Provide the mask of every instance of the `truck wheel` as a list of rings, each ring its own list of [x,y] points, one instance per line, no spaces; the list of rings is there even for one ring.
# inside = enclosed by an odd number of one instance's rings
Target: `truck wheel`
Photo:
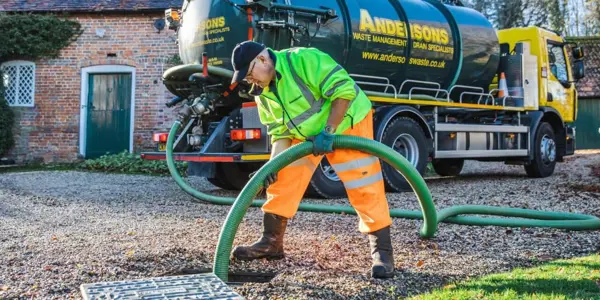
[[[305,193],[306,197],[331,199],[332,198],[344,198],[348,196],[342,181],[339,178],[325,157],[324,157],[319,165],[316,169],[312,177]]]
[[[249,175],[260,168],[262,164],[256,163],[217,163],[215,167],[216,167],[215,178],[209,178],[208,180],[213,184],[218,187],[229,190],[234,190],[238,191],[243,189],[246,184],[249,180]]]
[[[455,176],[459,175],[463,168],[464,164],[464,159],[433,159],[432,163],[434,170],[438,175],[443,176]]]
[[[423,176],[428,161],[427,142],[425,134],[419,124],[413,119],[406,117],[399,117],[390,122],[385,129],[381,142],[397,151],[407,159],[418,171]],[[412,191],[411,187],[400,172],[382,160],[381,160],[384,179],[387,191],[394,192],[399,192]]]
[[[533,156],[533,160],[527,165],[525,167],[526,172],[529,177],[540,178],[551,176],[555,170],[557,154],[556,140],[554,131],[551,125],[546,122],[542,122],[536,130],[534,142],[532,146]]]

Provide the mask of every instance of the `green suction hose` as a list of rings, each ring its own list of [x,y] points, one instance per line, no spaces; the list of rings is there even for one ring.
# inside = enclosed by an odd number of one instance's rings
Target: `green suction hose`
[[[390,209],[390,216],[395,218],[424,219],[423,226],[420,231],[420,235],[425,238],[433,237],[437,228],[437,224],[441,222],[467,225],[488,226],[519,227],[545,227],[574,230],[595,230],[600,229],[600,218],[589,215],[559,212],[550,212],[513,208],[507,208],[477,205],[465,205],[446,208],[437,213],[429,191],[424,180],[413,166],[401,155],[385,145],[373,140],[352,136],[336,136],[334,140],[334,149],[351,149],[361,151],[378,157],[400,171],[412,188],[417,196],[422,212],[396,209]],[[252,201],[260,190],[267,175],[279,170],[298,159],[312,153],[312,144],[308,142],[298,144],[286,150],[266,163],[249,181],[236,199],[227,197],[219,197],[200,192],[188,185],[178,172],[175,166],[173,156],[173,144],[177,130],[182,124],[177,120],[172,127],[167,140],[167,153],[166,157],[169,170],[176,183],[186,192],[198,200],[220,205],[232,205],[222,229],[216,251],[214,262],[214,273],[225,282],[228,276],[229,257],[237,229],[249,206],[261,207],[265,200]],[[298,210],[325,213],[336,213],[357,214],[351,206],[336,206],[301,203]],[[459,216],[463,214],[493,215],[526,218],[538,220],[473,217]]]
[[[397,209],[390,210],[390,216],[413,219],[421,219],[425,221],[420,233],[425,237],[432,237],[436,231],[437,221],[436,212],[431,195],[424,180],[416,170],[403,156],[382,144],[370,140],[352,136],[336,136],[334,147],[359,150],[379,157],[402,172],[415,192],[423,212]],[[252,201],[263,186],[264,180],[268,174],[278,171],[289,164],[302,157],[312,154],[312,145],[309,141],[291,147],[277,156],[262,167],[250,180],[241,192],[237,199],[241,197],[248,197],[247,205],[241,213],[240,221],[248,206],[260,207],[264,204],[265,200]],[[234,198],[213,196],[199,191],[188,185],[178,172],[175,166],[172,150],[176,132],[182,124],[177,120],[172,127],[167,140],[167,152],[166,156],[168,168],[176,183],[186,192],[198,200],[220,205],[234,205],[239,202]],[[298,210],[303,211],[326,213],[343,213],[356,215],[354,208],[349,206],[325,205],[301,203]],[[252,184],[255,180],[259,180],[256,184]]]

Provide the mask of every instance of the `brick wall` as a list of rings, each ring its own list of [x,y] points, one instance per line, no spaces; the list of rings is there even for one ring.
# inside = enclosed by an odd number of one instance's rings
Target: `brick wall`
[[[36,62],[35,108],[13,107],[16,114],[16,146],[9,152],[9,156],[20,162],[42,160],[46,163],[75,161],[78,157],[79,147],[81,68],[99,65],[124,65],[136,67],[135,121],[134,132],[134,151],[143,150],[151,146],[151,136],[153,131],[167,129],[173,117],[171,111],[163,105],[171,96],[161,83],[161,73],[169,67],[164,62],[178,53],[174,32],[166,29],[158,33],[153,26],[154,20],[163,17],[162,13],[153,14],[149,13],[109,14],[77,14],[70,17],[81,23],[85,31],[76,42],[61,51],[61,58]],[[97,36],[96,31],[104,29],[104,37]],[[109,58],[108,53],[117,55]]]

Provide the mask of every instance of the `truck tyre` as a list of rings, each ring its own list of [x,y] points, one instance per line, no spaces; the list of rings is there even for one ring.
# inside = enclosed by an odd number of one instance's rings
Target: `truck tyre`
[[[208,178],[209,182],[218,187],[228,190],[233,190],[238,191],[242,190],[249,180],[249,177],[251,173],[259,169],[261,165],[257,163],[216,163],[215,178]]]
[[[212,184],[222,189],[229,190],[234,190],[232,191],[239,190],[236,187],[227,180],[227,176],[225,173],[223,165],[228,163],[215,163],[215,177],[213,178],[207,178],[208,181]]]
[[[344,185],[328,162],[326,157],[324,157],[319,165],[316,169],[312,177],[305,193],[306,197],[327,199],[336,198],[345,198],[347,195]]]
[[[557,154],[556,140],[554,131],[551,125],[546,122],[541,122],[536,130],[534,142],[532,146],[533,158],[525,168],[527,175],[534,178],[541,178],[551,176],[555,170]]]
[[[424,174],[428,160],[427,141],[425,134],[419,124],[413,119],[406,117],[398,117],[390,122],[385,129],[382,138],[381,142],[386,145],[392,148],[404,156],[418,171],[422,175]],[[390,192],[401,192],[412,191],[412,188],[399,171],[394,168],[382,160],[381,161],[383,174],[386,190]]]
[[[222,189],[227,190],[235,190],[235,189],[232,185],[225,182],[220,179],[215,177],[216,178],[207,178],[208,181],[215,186]]]
[[[435,159],[432,161],[432,165],[436,173],[441,176],[455,176],[459,175],[463,168],[464,164],[464,159]]]

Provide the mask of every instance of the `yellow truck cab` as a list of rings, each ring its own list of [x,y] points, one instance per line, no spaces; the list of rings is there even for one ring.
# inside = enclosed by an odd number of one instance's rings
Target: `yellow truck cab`
[[[574,82],[583,77],[583,63],[580,59],[584,56],[582,48],[575,47],[572,54],[576,64],[572,66],[566,42],[563,38],[552,31],[537,27],[526,27],[524,28],[514,28],[499,30],[498,35],[501,44],[508,44],[509,49],[514,49],[519,42],[528,46],[529,53],[537,58],[537,81],[538,99],[533,106],[524,106],[529,110],[538,110],[541,106],[554,109],[563,122],[572,122],[576,120],[577,93]]]

